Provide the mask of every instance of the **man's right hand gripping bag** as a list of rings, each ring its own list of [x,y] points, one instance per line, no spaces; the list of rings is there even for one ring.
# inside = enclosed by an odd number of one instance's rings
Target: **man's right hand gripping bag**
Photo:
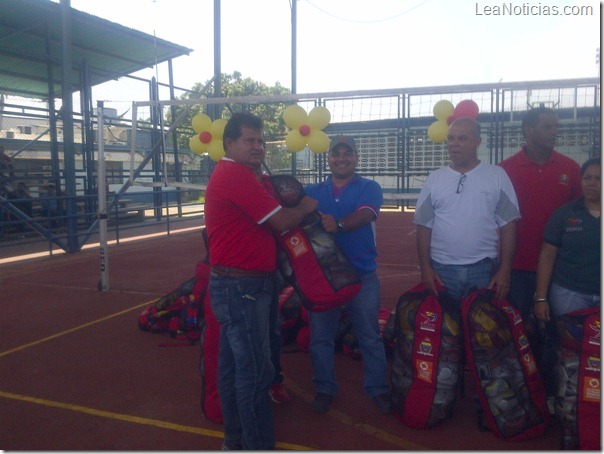
[[[394,345],[391,377],[392,391],[392,406],[394,414],[407,426],[418,429],[425,429],[435,426],[452,416],[453,408],[455,404],[463,357],[463,343],[461,339],[460,312],[456,303],[440,286],[438,297],[434,295],[420,283],[403,294],[398,300],[394,320]]]
[[[526,335],[520,313],[505,299],[496,299],[494,290],[479,289],[462,300],[462,317],[467,365],[471,373],[477,395],[483,408],[488,426],[495,435],[507,441],[519,441],[538,437],[545,432],[550,419],[545,396],[545,389]]]
[[[556,412],[562,423],[562,448],[573,450],[600,450],[601,423],[600,408],[601,381],[600,366],[601,322],[599,308],[589,308],[571,312],[558,317],[556,321],[560,340],[560,346],[558,372],[558,390],[556,400]]]
[[[361,283],[358,273],[337,245],[334,234],[328,233],[323,229],[319,212],[315,211],[305,217],[299,225],[283,233],[275,235],[278,243],[278,264],[281,274],[296,290],[302,298],[302,303],[307,309],[318,312],[330,310],[344,304],[350,300],[360,291]],[[296,179],[287,175],[277,175],[269,177],[275,193],[284,206],[296,206],[304,195],[304,189]]]

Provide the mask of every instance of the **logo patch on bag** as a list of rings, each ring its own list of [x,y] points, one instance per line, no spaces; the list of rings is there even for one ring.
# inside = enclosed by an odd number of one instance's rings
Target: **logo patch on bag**
[[[511,314],[512,316],[513,321],[514,325],[521,323],[522,323],[522,319],[520,314],[514,307],[510,305],[506,305],[501,308],[507,313]]]
[[[586,370],[588,370],[600,373],[600,357],[590,356],[587,359],[587,366]]]
[[[425,338],[424,340],[420,342],[419,347],[418,353],[423,355],[432,356],[432,344],[429,338]]]
[[[429,383],[433,383],[433,371],[434,369],[432,361],[422,360],[416,360],[416,365],[417,377]]]
[[[600,403],[600,380],[596,378],[592,377],[584,377],[584,391],[583,400],[590,402],[595,402]]]
[[[291,253],[294,258],[297,258],[310,251],[304,239],[301,235],[295,234],[286,242],[287,246]]]
[[[436,313],[429,311],[425,311],[420,314],[421,318],[420,325],[420,329],[423,330],[430,331],[434,332],[436,323],[438,317]]]
[[[590,333],[589,342],[591,344],[595,345],[600,346],[601,338],[601,330],[600,321],[595,321],[594,323],[589,325],[590,330],[591,329],[592,333]]]
[[[531,375],[537,372],[537,365],[533,355],[532,352],[529,351],[522,356],[523,362],[527,375]]]
[[[529,348],[529,344],[528,339],[525,334],[521,334],[518,338],[518,343],[520,347],[521,350],[528,348]]]

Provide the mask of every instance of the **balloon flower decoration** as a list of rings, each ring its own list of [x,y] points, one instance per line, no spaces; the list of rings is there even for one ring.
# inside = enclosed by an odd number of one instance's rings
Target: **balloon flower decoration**
[[[219,161],[225,154],[223,143],[223,135],[227,120],[223,119],[218,119],[212,122],[209,116],[199,113],[192,118],[192,127],[197,134],[189,138],[189,147],[191,151],[197,154],[202,154],[207,153],[213,161]]]
[[[430,125],[427,131],[428,138],[436,143],[441,143],[446,140],[448,133],[448,127],[455,119],[463,117],[477,118],[479,111],[478,105],[473,100],[462,100],[454,107],[452,103],[446,100],[441,100],[434,105],[433,112],[437,120]]]
[[[324,107],[320,106],[315,107],[307,114],[303,108],[297,105],[291,105],[283,112],[283,117],[287,126],[291,129],[287,134],[285,142],[288,149],[294,152],[298,152],[308,146],[310,150],[316,153],[324,153],[328,150],[330,141],[326,133],[322,131],[329,123],[331,118],[329,110]]]

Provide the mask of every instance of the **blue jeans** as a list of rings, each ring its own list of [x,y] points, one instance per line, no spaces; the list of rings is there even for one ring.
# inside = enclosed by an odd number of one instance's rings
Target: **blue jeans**
[[[600,295],[584,294],[566,288],[555,283],[552,283],[549,291],[550,309],[555,317],[574,311],[585,308],[600,307]]]
[[[275,369],[275,375],[273,378],[273,384],[283,383],[283,375],[281,371],[281,317],[279,314],[279,287],[275,287],[270,309],[270,336],[271,360]]]
[[[256,449],[260,450],[273,449],[275,441],[273,413],[268,392],[274,378],[274,369],[272,363],[269,337],[270,317],[269,310],[273,293],[273,285],[272,278],[238,278],[219,276],[211,273],[209,285],[211,304],[214,313],[221,326],[219,355],[218,388],[224,421],[224,444],[229,448]]]
[[[507,298],[510,303],[519,311],[522,317],[531,348],[535,356],[548,396],[554,396],[557,391],[557,374],[555,365],[557,352],[557,330],[553,319],[547,322],[538,321],[533,312],[533,301],[536,288],[536,272],[524,270],[512,270],[511,275],[510,287]]]
[[[467,265],[444,265],[431,260],[432,267],[443,280],[447,293],[460,303],[462,298],[474,291],[487,286],[493,274],[496,264],[494,259],[486,258],[476,263]]]
[[[387,377],[387,365],[384,346],[379,330],[378,318],[380,307],[380,287],[377,275],[375,271],[361,275],[362,286],[359,293],[350,301],[343,306],[350,316],[353,329],[358,339],[364,363],[364,391],[371,397],[388,392]],[[335,371],[335,346],[334,342],[341,314],[342,307],[323,312],[309,312],[311,334],[310,351],[313,369],[313,381],[317,392],[333,395],[337,394],[338,390]]]

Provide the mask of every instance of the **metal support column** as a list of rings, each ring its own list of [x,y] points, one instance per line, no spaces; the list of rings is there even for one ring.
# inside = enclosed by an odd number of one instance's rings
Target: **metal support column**
[[[65,190],[64,192],[66,202],[68,246],[68,252],[77,252],[79,249],[79,244],[77,236],[77,215],[75,169],[74,129],[73,126],[73,107],[71,78],[72,72],[72,62],[71,53],[72,49],[71,30],[71,13],[70,0],[61,0],[62,12],[62,102],[61,114],[63,123],[63,141]]]

